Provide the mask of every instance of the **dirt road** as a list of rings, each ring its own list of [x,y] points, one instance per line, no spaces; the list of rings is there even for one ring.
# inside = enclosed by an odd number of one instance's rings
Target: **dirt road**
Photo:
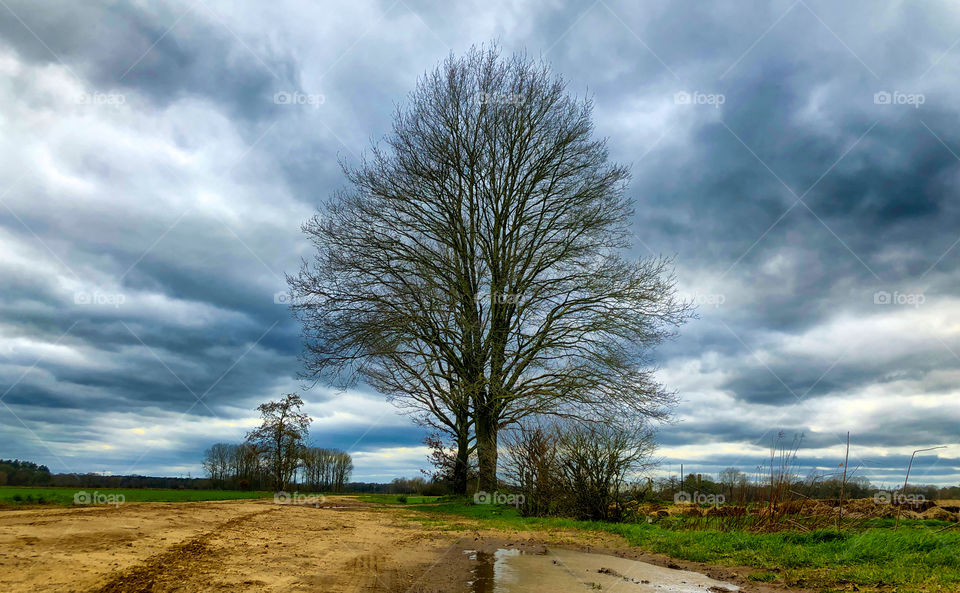
[[[401,580],[414,582],[416,569],[442,554],[458,539],[457,535],[425,531],[387,509],[359,507],[355,501],[326,500],[326,508],[274,504],[272,500],[195,503],[142,503],[108,507],[24,510],[0,512],[0,590],[8,592],[61,591],[81,592],[94,591],[359,591],[395,589]]]
[[[495,550],[546,554],[546,545],[618,547],[624,543],[613,537],[581,532],[498,532],[461,525],[459,529],[429,528],[409,518],[417,515],[405,509],[364,505],[353,499],[327,499],[323,506],[277,505],[271,500],[179,503],[130,503],[115,507],[27,509],[0,513],[0,592],[81,592],[85,593],[250,591],[383,592],[442,592],[461,593],[484,591],[477,557],[495,558]],[[599,566],[584,571],[580,580],[590,586],[589,573],[600,573]],[[542,566],[548,574],[557,563],[550,561]],[[697,586],[704,592],[710,584]]]

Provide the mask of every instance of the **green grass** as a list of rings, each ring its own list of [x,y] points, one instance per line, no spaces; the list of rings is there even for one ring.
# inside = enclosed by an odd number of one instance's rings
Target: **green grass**
[[[960,527],[938,532],[950,523],[922,521],[903,521],[899,530],[884,522],[855,530],[837,531],[830,529],[806,532],[790,531],[757,534],[740,531],[725,532],[714,529],[691,530],[675,524],[617,523],[588,522],[557,518],[524,518],[514,508],[460,503],[418,506],[416,510],[429,514],[433,525],[442,517],[452,515],[479,520],[492,527],[521,530],[559,528],[600,531],[620,535],[631,545],[679,559],[720,565],[743,566],[759,569],[749,575],[752,580],[768,581],[777,580],[791,586],[801,586],[821,590],[851,589],[855,586],[862,591],[886,591],[894,588],[900,593],[960,590]]]
[[[0,507],[20,507],[28,505],[74,505],[74,496],[82,491],[92,496],[96,492],[98,496],[123,496],[123,502],[185,502],[269,498],[275,494],[270,491],[193,490],[189,489],[92,488],[62,487],[15,487],[1,486],[0,491]],[[363,494],[357,495],[332,493],[327,496],[350,496],[362,501],[390,505],[411,505],[434,504],[447,499],[437,496],[426,496],[383,494]]]
[[[73,505],[75,494],[85,492],[92,497],[95,491],[101,497],[115,497],[109,500],[119,501],[121,495],[123,502],[184,502],[268,498],[273,496],[273,492],[254,491],[201,490],[181,489],[87,488],[63,487],[5,487],[0,487],[0,506],[11,507],[19,507],[27,505]]]
[[[370,494],[348,495],[346,496],[355,496],[359,501],[381,504],[388,504],[397,505],[401,504],[408,505],[416,505],[438,503],[446,498],[438,496],[401,495],[393,494]]]

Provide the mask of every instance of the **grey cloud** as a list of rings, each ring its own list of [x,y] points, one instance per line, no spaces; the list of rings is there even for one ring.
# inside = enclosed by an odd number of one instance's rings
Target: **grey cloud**
[[[948,51],[960,28],[947,3],[783,2],[602,3],[595,5],[379,3],[259,11],[255,6],[169,2],[142,7],[113,4],[62,5],[17,1],[0,11],[0,48],[11,48],[22,67],[0,91],[12,114],[11,134],[0,144],[7,176],[26,172],[23,182],[0,199],[3,248],[43,264],[0,263],[0,376],[9,385],[37,361],[3,400],[41,438],[82,471],[132,464],[140,451],[91,452],[101,430],[95,415],[113,412],[160,422],[196,403],[177,377],[198,394],[210,387],[273,323],[278,323],[220,382],[186,418],[202,422],[249,417],[257,402],[296,387],[298,327],[272,297],[308,250],[297,228],[318,202],[344,184],[337,158],[350,162],[388,127],[393,107],[446,52],[499,37],[505,47],[545,56],[576,93],[589,92],[595,102],[598,131],[609,136],[613,157],[633,165],[635,255],[675,253],[680,281],[693,292],[723,294],[724,304],[701,307],[701,317],[655,353],[656,362],[669,372],[684,361],[699,362],[679,396],[699,402],[704,393],[724,393],[745,411],[742,422],[705,421],[682,405],[680,423],[660,431],[663,445],[759,443],[765,431],[805,432],[807,447],[834,447],[838,435],[810,430],[811,419],[789,390],[829,410],[868,388],[884,392],[905,383],[945,402],[954,391],[948,374],[960,363],[938,340],[960,353],[960,344],[920,326],[910,347],[871,357],[856,352],[822,375],[857,336],[834,336],[821,353],[795,353],[795,342],[846,316],[880,328],[904,309],[877,309],[875,291],[924,291],[927,312],[957,300],[960,205],[955,200],[960,142],[954,123],[960,96],[952,76],[960,54]],[[877,419],[855,437],[860,446],[910,448],[916,441],[957,442],[950,414],[935,407]],[[343,425],[315,435],[324,446],[417,447],[423,433],[402,422],[391,422],[362,436],[367,426]],[[126,111],[66,108],[55,103],[58,84],[43,78],[62,65],[70,67],[62,76],[89,91],[127,93]],[[178,439],[139,462],[143,472],[166,473],[197,466],[200,451],[217,436]],[[4,409],[0,430],[13,455],[49,462],[53,454]],[[124,292],[128,302],[117,308],[82,307],[73,302],[75,290]],[[326,101],[318,109],[275,105],[272,94],[282,90],[322,93]],[[921,108],[873,103],[877,91],[925,94]],[[721,107],[674,104],[676,91],[723,93]],[[905,459],[898,453],[871,460],[873,476],[894,476]],[[395,469],[378,463],[357,473],[385,478],[414,469],[405,458]],[[317,388],[306,392],[306,400],[332,410],[338,398]],[[737,458],[715,453],[701,467],[719,470]],[[930,475],[946,481],[959,472],[942,462]],[[176,373],[172,374],[123,326],[123,322]],[[831,466],[833,459],[806,460],[810,466]],[[49,347],[76,321],[57,349]]]

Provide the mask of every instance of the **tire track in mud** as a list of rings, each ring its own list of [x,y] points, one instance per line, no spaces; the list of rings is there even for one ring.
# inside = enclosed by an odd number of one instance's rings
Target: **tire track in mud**
[[[193,579],[219,555],[224,552],[211,547],[209,540],[252,519],[275,511],[275,509],[247,514],[231,519],[217,526],[213,530],[188,539],[148,558],[140,564],[124,570],[113,576],[104,584],[90,590],[90,593],[151,593],[170,590],[181,590],[189,580]]]

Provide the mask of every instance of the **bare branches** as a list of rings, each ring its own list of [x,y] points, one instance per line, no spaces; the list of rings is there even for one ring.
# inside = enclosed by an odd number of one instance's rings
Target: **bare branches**
[[[628,169],[609,160],[605,140],[593,138],[592,102],[568,95],[563,79],[552,74],[547,65],[522,55],[504,57],[495,46],[450,57],[423,78],[395,117],[391,133],[354,168],[344,167],[351,189],[334,195],[303,228],[317,251],[289,281],[294,297],[293,310],[304,326],[306,376],[347,384],[362,379],[457,439],[478,441],[481,482],[495,481],[497,431],[533,413],[592,417],[666,418],[673,397],[651,378],[649,352],[690,315],[689,307],[676,299],[670,261],[661,257],[628,262],[619,252],[628,244],[629,200],[625,197]]]
[[[292,393],[283,396],[280,400],[264,403],[257,408],[262,418],[261,425],[247,434],[247,441],[265,456],[274,489],[283,491],[291,480],[300,462],[302,443],[307,434],[311,418],[300,411],[304,403],[298,394]]]

